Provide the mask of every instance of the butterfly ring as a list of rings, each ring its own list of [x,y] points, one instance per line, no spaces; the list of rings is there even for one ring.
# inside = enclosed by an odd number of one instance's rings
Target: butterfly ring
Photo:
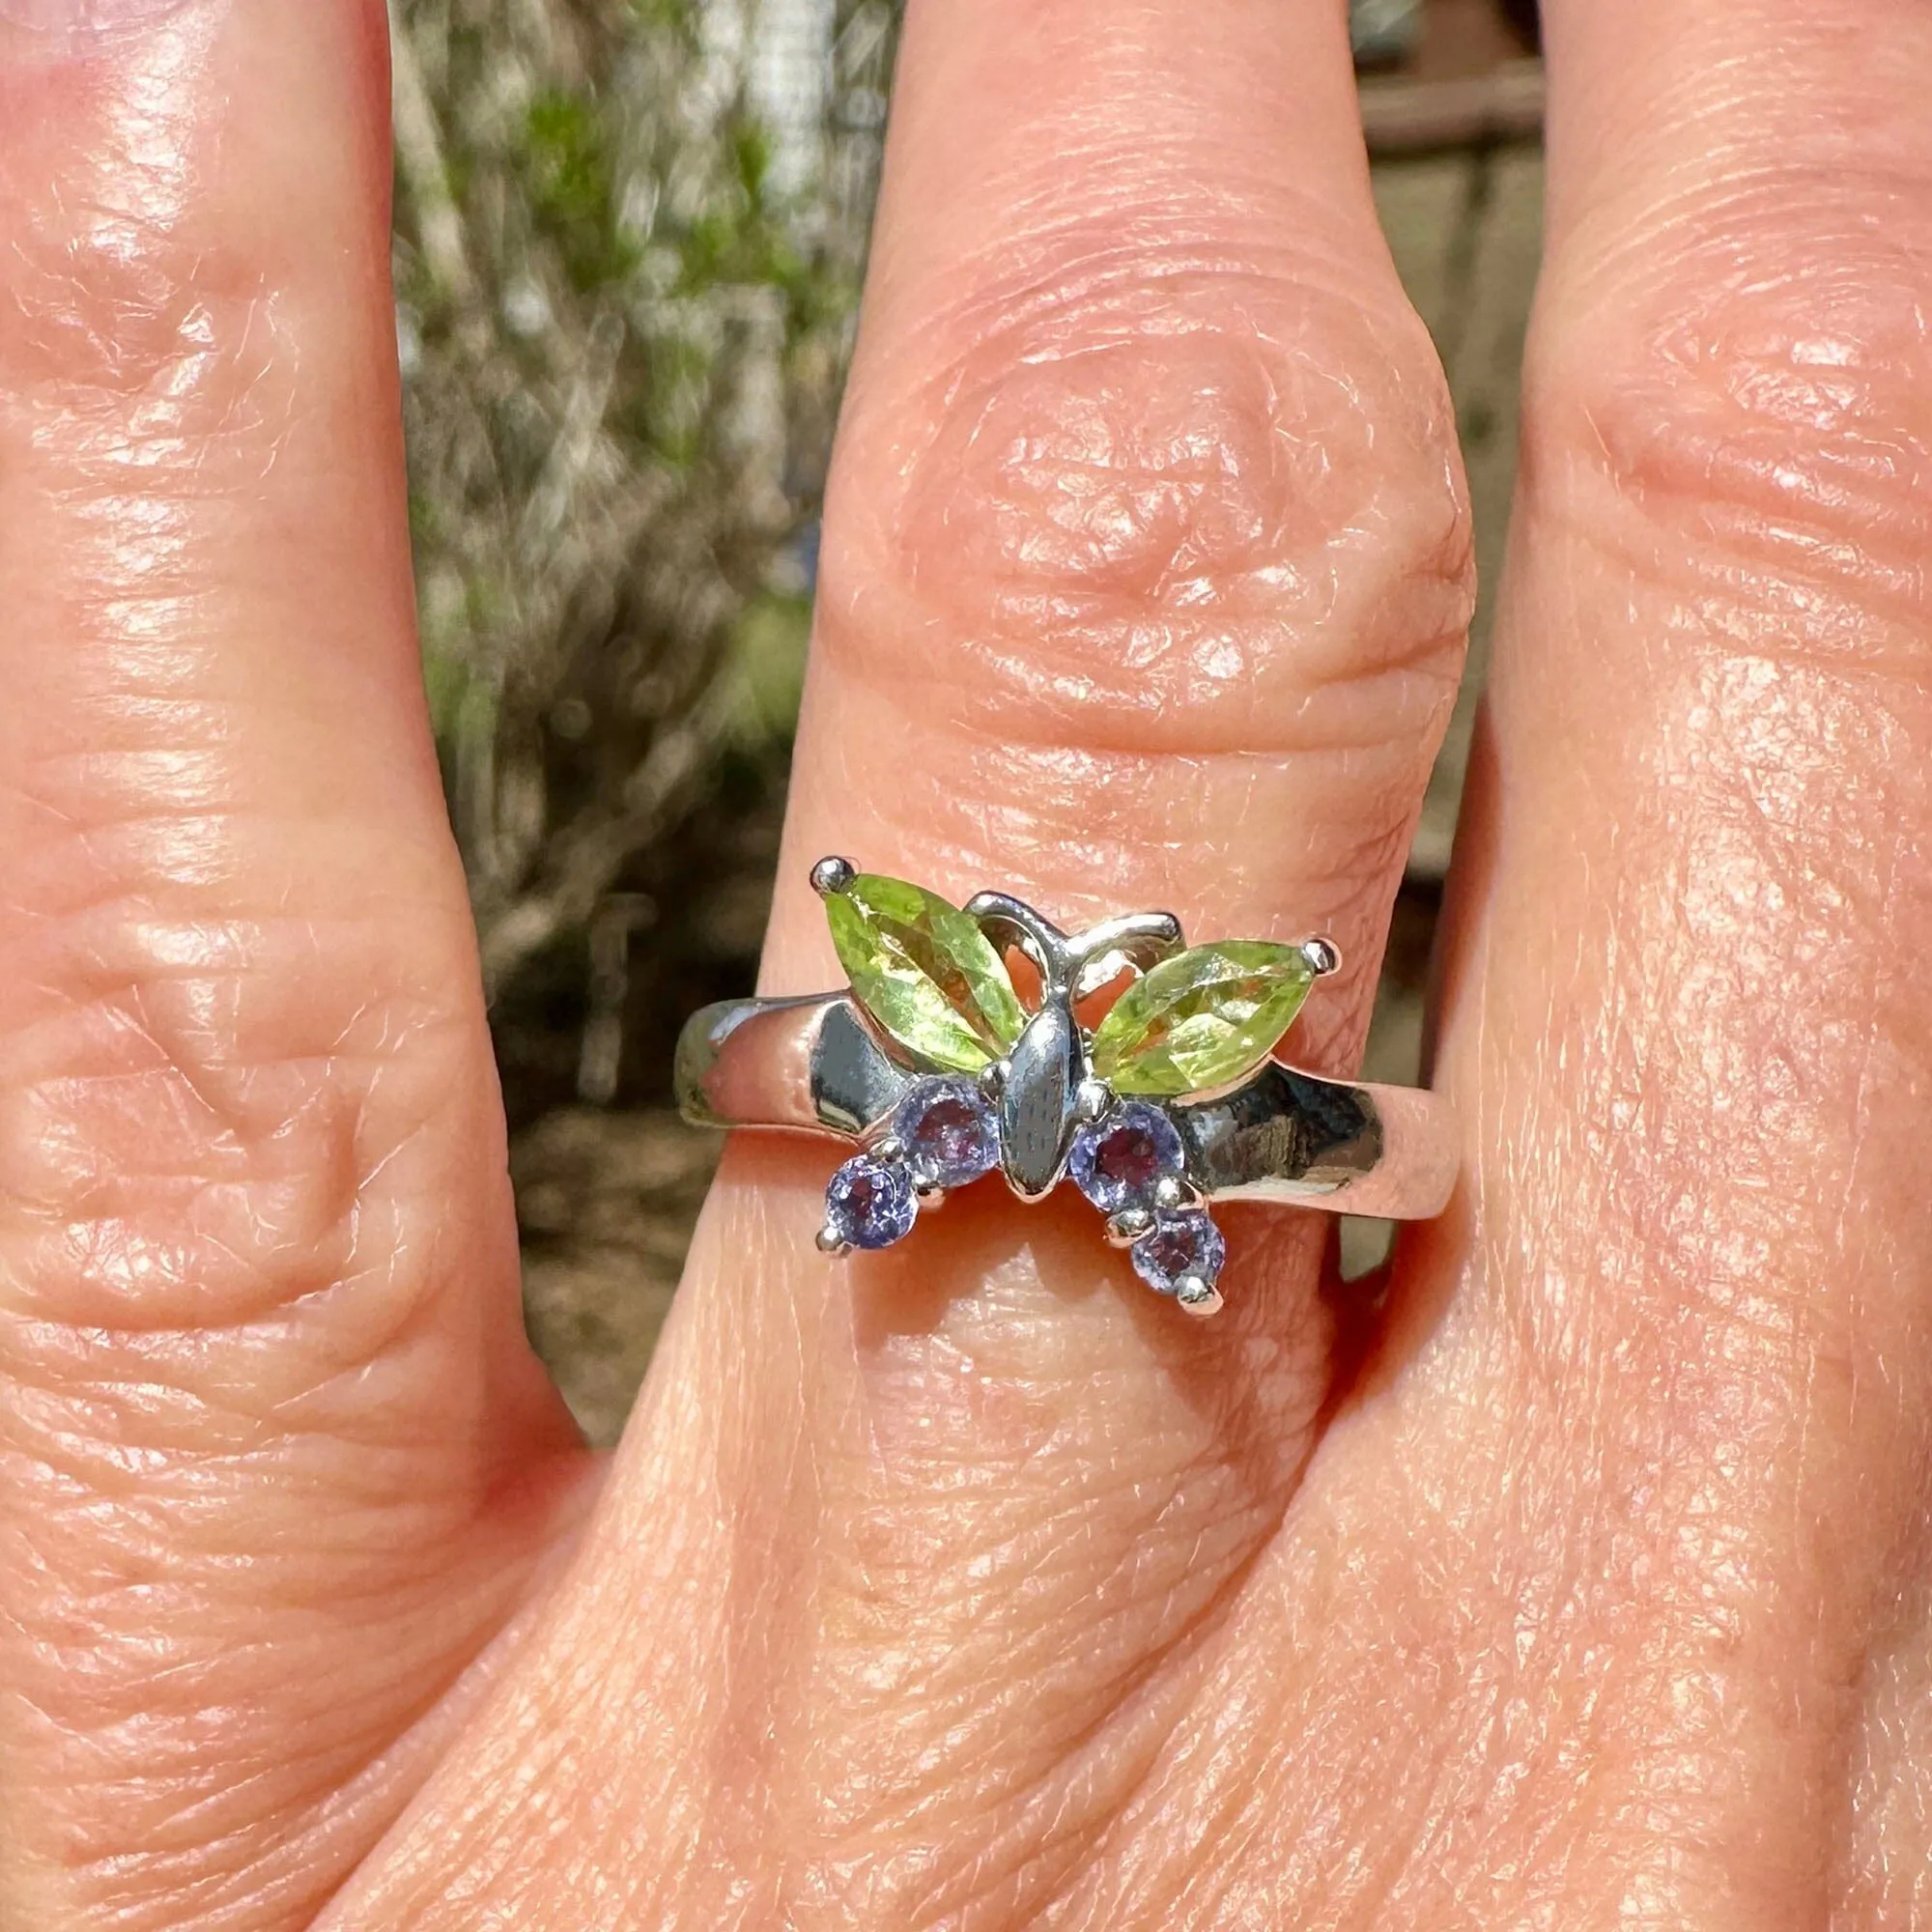
[[[1226,1244],[1208,1204],[1242,1198],[1392,1219],[1431,1219],[1446,1207],[1457,1174],[1457,1140],[1447,1103],[1425,1090],[1327,1081],[1273,1058],[1312,988],[1341,964],[1330,941],[1225,940],[1190,947],[1171,913],[1127,913],[1069,934],[1015,896],[985,891],[958,908],[929,890],[828,857],[811,870],[849,987],[829,995],[721,1002],[691,1016],[677,1045],[676,1090],[685,1118],[707,1126],[803,1129],[860,1143],[829,1181],[818,1246],[830,1254],[886,1248],[910,1235],[923,1208],[998,1170],[1021,1201],[1037,1202],[1069,1178],[1149,1286],[1197,1316],[1218,1311]]]

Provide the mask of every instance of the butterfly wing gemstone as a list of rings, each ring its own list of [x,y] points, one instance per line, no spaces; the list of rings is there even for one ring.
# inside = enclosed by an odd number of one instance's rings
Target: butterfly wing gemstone
[[[1000,1163],[999,1130],[991,1106],[975,1083],[961,1079],[930,1078],[916,1082],[895,1108],[892,1120],[892,1137],[898,1142],[917,1186],[952,1190],[980,1179]]]
[[[1102,1212],[1110,1216],[1126,1210],[1152,1208],[1163,1178],[1181,1178],[1185,1168],[1180,1136],[1165,1113],[1148,1102],[1130,1101],[1118,1104],[1099,1121],[1082,1127],[1075,1136],[1067,1171],[1081,1193]]]
[[[849,1159],[836,1172],[826,1189],[825,1236],[838,1245],[870,1251],[889,1247],[909,1234],[916,1222],[918,1203],[912,1176],[902,1162],[887,1160],[867,1153]]]
[[[1229,1086],[1264,1062],[1294,1019],[1316,977],[1316,967],[1305,948],[1277,942],[1227,941],[1192,948],[1158,964],[1122,993],[1094,1034],[1094,1071],[1119,1094],[1171,1098]]]
[[[872,1021],[922,1065],[932,1069],[973,1073],[994,1062],[1019,1036],[1027,1020],[1003,961],[975,920],[921,886],[876,874],[856,874],[825,897],[828,925],[854,997]]]
[[[1131,1246],[1129,1257],[1139,1276],[1157,1293],[1172,1295],[1180,1292],[1184,1284],[1198,1283],[1209,1291],[1214,1287],[1226,1260],[1225,1238],[1206,1211],[1189,1209],[1158,1214],[1153,1227]]]

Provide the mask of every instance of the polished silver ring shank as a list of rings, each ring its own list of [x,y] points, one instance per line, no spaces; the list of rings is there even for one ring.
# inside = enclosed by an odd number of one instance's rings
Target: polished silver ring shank
[[[1326,1080],[1272,1063],[1222,1094],[1160,1102],[1180,1133],[1191,1181],[1209,1199],[1265,1201],[1380,1218],[1428,1220],[1445,1208],[1455,1182],[1459,1151],[1448,1103],[1425,1090]],[[681,1034],[676,1060],[676,1098],[686,1118],[701,1125],[806,1131],[861,1140],[879,1126],[919,1075],[899,1065],[880,1047],[847,993],[790,999],[724,1002],[695,1012]]]

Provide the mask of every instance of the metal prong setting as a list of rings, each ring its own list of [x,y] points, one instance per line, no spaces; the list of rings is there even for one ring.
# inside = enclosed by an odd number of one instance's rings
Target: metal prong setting
[[[1342,960],[1340,951],[1331,939],[1318,936],[1303,943],[1300,949],[1312,971],[1318,976],[1327,976],[1339,970]]]
[[[1195,1275],[1182,1275],[1176,1284],[1175,1297],[1179,1306],[1192,1317],[1204,1319],[1218,1313],[1224,1305],[1223,1297],[1215,1286]]]
[[[1173,1211],[1200,1207],[1202,1203],[1202,1196],[1189,1180],[1180,1176],[1170,1174],[1161,1177],[1155,1183],[1153,1192],[1156,1206],[1163,1210]]]
[[[1004,1092],[1010,1069],[1009,1060],[1003,1058],[991,1063],[981,1069],[979,1078],[980,1089],[988,1100],[998,1101]]]
[[[1144,973],[1180,950],[1185,942],[1180,922],[1169,912],[1136,914],[1109,920],[1068,938],[1068,956],[1074,968],[1072,990],[1076,1000],[1098,990],[1130,965]]]
[[[1080,1121],[1091,1123],[1099,1120],[1107,1111],[1113,1100],[1112,1091],[1105,1082],[1090,1076],[1081,1081],[1075,1095],[1075,1113]]]
[[[836,1257],[850,1253],[850,1246],[829,1223],[820,1229],[814,1237],[816,1246],[821,1253]]]
[[[821,897],[829,897],[847,891],[857,875],[856,867],[847,859],[836,855],[823,858],[814,865],[810,873],[810,883]]]
[[[1151,1230],[1154,1224],[1154,1215],[1147,1208],[1132,1208],[1122,1209],[1110,1217],[1106,1225],[1107,1239],[1116,1246],[1129,1247]]]

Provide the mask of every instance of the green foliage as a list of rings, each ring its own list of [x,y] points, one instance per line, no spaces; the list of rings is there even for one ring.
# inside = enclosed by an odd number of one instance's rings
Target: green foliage
[[[885,84],[895,17],[885,0],[839,0],[823,103],[753,99],[760,0],[395,0],[398,163],[395,262],[426,686],[498,1016],[540,988],[554,1020],[558,987],[589,974],[585,939],[611,905],[678,897],[686,872],[709,889],[720,868],[691,849],[691,827],[727,791],[745,810],[770,811],[796,712],[809,611],[799,538],[813,517],[857,293],[877,155],[876,111],[845,111],[848,94],[874,104]]]
[[[733,633],[733,658],[738,676],[738,702],[731,732],[739,750],[764,755],[788,744],[796,721],[802,696],[810,617],[810,600],[799,594],[770,590],[748,603]]]
[[[625,232],[618,220],[612,146],[596,100],[555,90],[539,96],[527,108],[525,132],[527,191],[536,224],[548,232],[576,289],[587,293],[620,281],[635,270],[641,251],[637,238]]]

